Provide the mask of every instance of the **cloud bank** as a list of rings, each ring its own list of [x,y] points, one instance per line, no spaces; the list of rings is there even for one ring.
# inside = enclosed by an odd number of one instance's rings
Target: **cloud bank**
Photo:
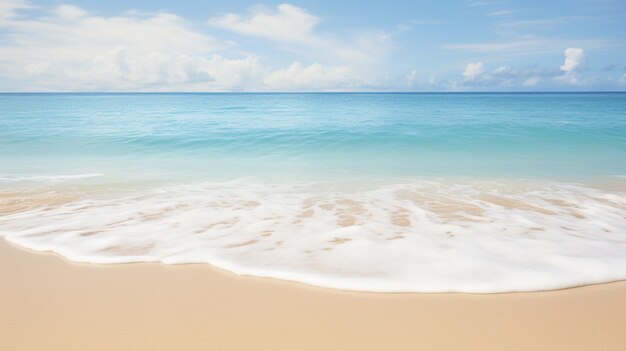
[[[19,11],[33,9],[31,5],[23,1],[1,2],[0,11],[0,29],[5,30],[7,40],[0,45],[0,74],[6,83],[0,83],[1,90],[48,91],[227,91],[339,89],[346,87],[358,88],[357,80],[351,73],[351,69],[342,65],[324,65],[313,62],[306,66],[296,62],[285,68],[276,68],[266,65],[255,55],[228,57],[222,54],[233,50],[233,43],[212,36],[172,13],[162,12],[147,15],[131,13],[110,17],[98,16],[74,5],[61,5],[46,10],[38,16],[26,19],[18,17]],[[280,5],[275,16],[258,15],[246,22],[231,14],[220,19],[222,25],[231,24],[239,31],[286,41],[313,40],[314,45],[333,45],[309,34],[318,20],[301,9],[288,5]],[[285,31],[286,27],[297,23],[298,28]],[[257,33],[258,28],[266,28],[264,32]]]
[[[205,21],[194,23],[168,11],[152,12],[131,11],[107,16],[70,4],[47,7],[34,5],[24,0],[0,0],[0,91],[364,91],[406,91],[575,89],[593,87],[586,58],[593,54],[593,42],[581,40],[573,46],[574,39],[566,41],[536,37],[514,38],[508,41],[480,43],[438,44],[449,61],[440,68],[412,62],[431,53],[419,47],[398,47],[395,42],[410,35],[424,35],[424,24],[447,25],[448,21],[421,19],[392,25],[390,30],[370,29],[337,32],[327,31],[329,18],[323,18],[302,7],[289,4],[273,6],[256,6],[238,13],[208,14]],[[532,55],[547,52],[564,55],[539,67],[505,62],[519,54]],[[614,76],[598,82],[611,82],[612,86],[623,87],[626,79],[614,68]],[[514,12],[502,10],[488,17],[508,16]]]

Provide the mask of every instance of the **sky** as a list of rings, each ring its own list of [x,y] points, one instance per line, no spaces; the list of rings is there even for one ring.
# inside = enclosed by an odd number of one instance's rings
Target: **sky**
[[[0,0],[0,92],[97,91],[397,91],[401,92],[526,91],[626,91],[626,1],[586,0],[527,1],[471,0],[445,1],[390,0],[384,1],[296,1],[290,2],[153,0],[137,1],[53,1]]]

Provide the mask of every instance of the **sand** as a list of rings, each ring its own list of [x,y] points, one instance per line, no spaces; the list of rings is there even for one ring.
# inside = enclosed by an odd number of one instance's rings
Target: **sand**
[[[0,240],[0,351],[57,350],[315,350],[626,350],[626,282],[621,282],[546,292],[499,294],[385,294],[346,292],[263,278],[242,277],[204,265],[169,266],[160,264],[93,265],[71,263],[56,255],[26,251]]]

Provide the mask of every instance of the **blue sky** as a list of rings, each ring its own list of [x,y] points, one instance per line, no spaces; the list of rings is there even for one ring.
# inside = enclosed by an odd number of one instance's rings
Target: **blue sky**
[[[0,91],[563,91],[626,90],[626,2],[597,0],[549,1],[390,1],[380,2],[340,1],[257,2],[243,1],[46,1],[0,0]]]

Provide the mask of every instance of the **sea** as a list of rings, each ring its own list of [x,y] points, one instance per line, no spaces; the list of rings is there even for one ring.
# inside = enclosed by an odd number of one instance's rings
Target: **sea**
[[[206,264],[241,275],[275,278],[335,289],[378,292],[460,292],[483,293],[550,290],[626,279],[626,93],[9,93],[0,95],[0,233],[9,243],[32,250],[54,252],[71,261],[104,264],[159,262],[165,264]]]

